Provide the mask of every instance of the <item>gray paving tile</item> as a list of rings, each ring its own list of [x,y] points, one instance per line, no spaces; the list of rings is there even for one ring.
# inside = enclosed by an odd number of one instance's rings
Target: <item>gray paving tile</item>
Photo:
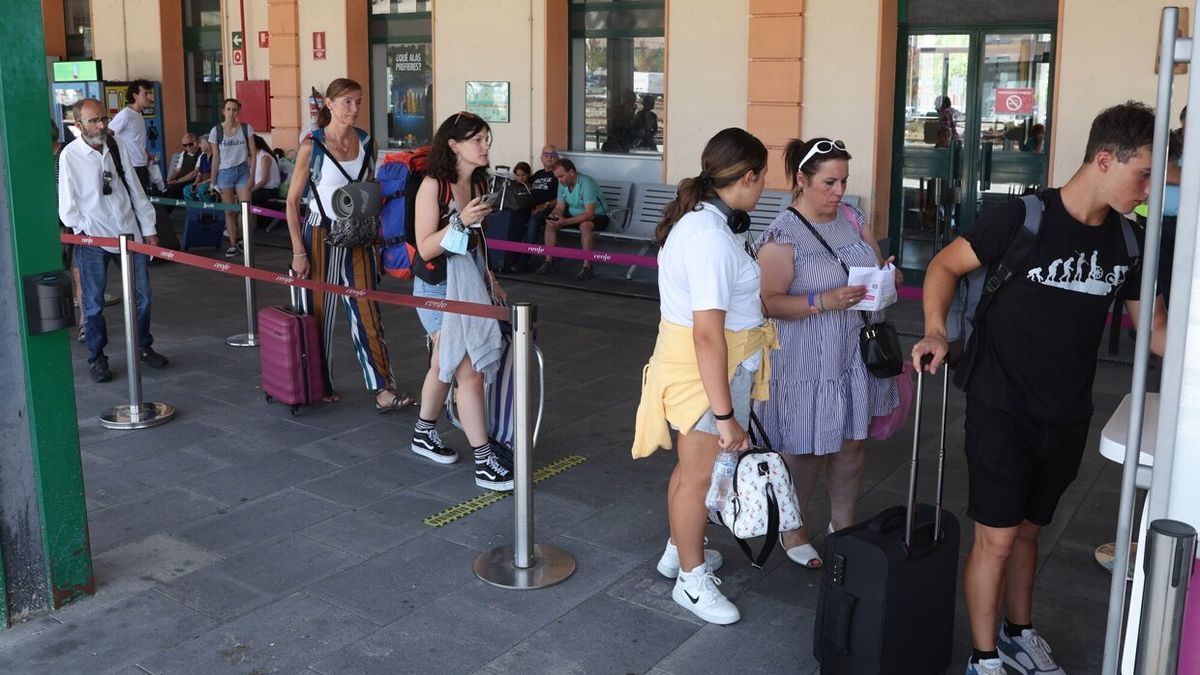
[[[459,594],[483,604],[544,623],[560,616],[612,584],[638,565],[639,561],[629,556],[563,538],[555,538],[536,542],[553,544],[571,554],[577,565],[575,573],[565,581],[553,586],[526,593],[518,593],[494,587],[478,580],[470,582]]]
[[[204,673],[257,674],[293,672],[315,662],[379,629],[375,624],[306,594],[296,594],[257,610],[229,623],[140,661],[139,666],[156,675],[190,675],[195,672],[201,663]]]
[[[88,451],[118,465],[123,465],[155,457],[167,452],[175,452],[207,439],[229,436],[228,431],[223,427],[196,420],[187,420],[179,419],[160,426],[142,430],[121,432],[123,435],[95,443],[88,443]]]
[[[152,590],[148,590],[108,607],[102,620],[86,619],[77,624],[69,624],[46,635],[46,639],[28,640],[0,653],[0,672],[21,673],[25,675],[85,672],[103,672],[130,666],[140,659],[190,637],[214,628],[216,622]]]
[[[514,509],[512,500],[505,499],[459,520],[437,529],[436,535],[479,551],[488,550],[497,546],[510,544],[514,535]],[[535,541],[544,541],[554,537],[567,527],[584,519],[594,512],[591,508],[575,502],[539,493],[535,492],[533,503]]]
[[[474,579],[473,564],[478,552],[426,534],[408,541],[368,560],[326,578],[310,587],[310,592],[338,606],[351,611],[380,625],[386,625],[443,595],[458,590]]]
[[[229,466],[226,462],[216,459],[192,453],[187,450],[160,453],[160,455],[126,465],[119,472],[144,484],[156,488],[167,487],[190,479],[208,474]]]
[[[99,507],[106,507],[143,496],[151,489],[150,485],[140,482],[121,469],[114,469],[89,475],[85,479],[85,491],[87,499]]]
[[[504,654],[487,665],[485,673],[528,672],[613,673],[645,672],[699,630],[697,626],[600,594],[586,601],[568,613],[551,622]]]
[[[300,456],[288,450],[282,450],[260,458],[254,463],[253,470],[249,471],[242,467],[233,466],[184,482],[181,486],[226,504],[231,505],[250,500],[279,491],[333,471],[335,466]]]
[[[444,596],[311,667],[324,675],[351,673],[362,675],[406,673],[470,673],[510,648],[538,627],[536,622],[456,596]]]
[[[818,666],[812,654],[812,635],[815,612],[793,604],[751,593],[736,602],[742,617],[738,623],[728,626],[706,625],[657,664],[663,672],[679,674],[710,672],[714,663],[737,664],[736,668],[739,673],[785,673],[810,672]]]
[[[228,556],[263,540],[285,533],[295,531],[326,520],[344,512],[344,508],[303,492],[291,489],[223,510],[173,530],[175,536],[200,548],[224,556]]]
[[[246,612],[289,595],[321,578],[335,573],[360,561],[359,557],[332,548],[295,534],[287,534],[273,538],[204,569],[160,586],[162,593],[221,621],[228,621]]]
[[[365,557],[371,557],[415,537],[432,532],[432,528],[421,521],[447,508],[452,503],[410,490],[402,490],[372,504],[352,510],[323,522],[301,530],[304,535],[339,549]]]
[[[50,632],[63,629],[64,624],[60,618],[61,612],[53,615],[43,615],[17,622],[0,632],[0,658],[6,652],[22,642],[36,639],[46,641],[50,639]],[[84,599],[80,604],[88,600]]]
[[[390,452],[337,471],[303,484],[301,489],[347,506],[362,506],[410,485],[445,475],[444,467],[415,456],[407,450],[403,453]]]
[[[295,453],[342,467],[350,466],[393,450],[406,449],[410,437],[398,438],[394,426],[380,420],[294,448]]]
[[[171,527],[203,517],[222,508],[221,504],[205,497],[176,487],[172,487],[93,512],[89,516],[89,528],[93,554],[98,554],[124,544],[140,540],[152,534],[163,532]]]
[[[219,557],[165,534],[156,534],[141,540],[113,549],[97,556],[92,560],[97,587],[96,595],[84,602],[74,604],[58,613],[62,619],[75,621],[108,607],[115,602],[199,570],[219,561]]]

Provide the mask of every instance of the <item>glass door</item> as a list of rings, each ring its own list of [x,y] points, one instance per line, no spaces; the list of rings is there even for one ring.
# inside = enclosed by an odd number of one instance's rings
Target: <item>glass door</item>
[[[994,204],[1046,186],[1049,102],[1052,85],[1052,33],[1046,30],[995,29],[913,32],[903,37],[899,67],[901,100],[897,116],[901,127],[896,136],[898,165],[894,171],[892,209],[892,246],[903,267],[920,277],[929,260],[956,235],[968,228],[982,210]]]

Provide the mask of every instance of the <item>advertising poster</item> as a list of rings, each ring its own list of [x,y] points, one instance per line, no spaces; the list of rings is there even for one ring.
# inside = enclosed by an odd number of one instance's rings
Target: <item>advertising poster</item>
[[[432,135],[432,74],[430,66],[430,44],[390,44],[387,49],[389,104],[389,145],[393,147],[412,148],[427,143]]]

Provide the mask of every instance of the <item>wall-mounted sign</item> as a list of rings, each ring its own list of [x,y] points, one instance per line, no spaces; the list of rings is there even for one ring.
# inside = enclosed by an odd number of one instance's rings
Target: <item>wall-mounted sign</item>
[[[322,31],[313,33],[313,60],[326,60],[326,33]]]
[[[1027,115],[1033,113],[1034,88],[997,88],[995,98],[994,109],[997,114]]]
[[[245,54],[244,50],[237,49],[232,51],[232,63],[235,65],[243,65],[245,61]]]
[[[269,48],[269,31],[258,31],[258,46],[261,48]]]
[[[506,81],[466,81],[466,110],[477,114],[488,122],[508,123],[510,119],[510,83]]]

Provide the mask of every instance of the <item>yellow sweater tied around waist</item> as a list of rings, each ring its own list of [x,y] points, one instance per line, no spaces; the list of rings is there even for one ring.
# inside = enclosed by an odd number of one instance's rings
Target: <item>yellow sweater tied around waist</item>
[[[671,425],[687,434],[711,406],[702,382],[694,345],[692,328],[661,320],[654,352],[644,369],[641,399],[637,412],[632,455],[634,459],[647,457],[660,448],[671,448]],[[731,381],[739,364],[757,352],[761,353],[761,365],[754,374],[752,398],[761,401],[769,399],[770,364],[769,351],[780,348],[775,323],[768,321],[758,327],[736,332],[726,330],[728,376]]]

